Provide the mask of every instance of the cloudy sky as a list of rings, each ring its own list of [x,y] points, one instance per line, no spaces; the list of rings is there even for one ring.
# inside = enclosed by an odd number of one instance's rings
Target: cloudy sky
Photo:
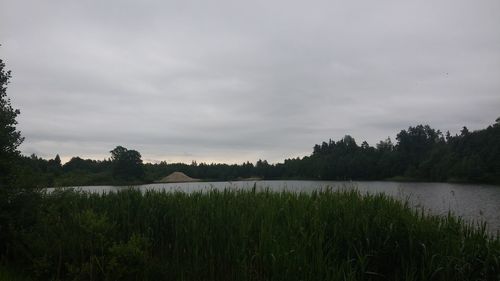
[[[64,160],[76,155],[88,158],[102,159],[109,157],[108,151],[119,145],[140,151],[146,161],[192,161],[239,163],[248,160],[254,162],[260,158],[276,162],[310,153],[314,144],[330,138],[338,139],[349,133],[359,142],[366,140],[372,145],[408,126],[423,123],[444,131],[458,132],[463,124],[472,129],[484,128],[500,116],[500,0],[331,1],[238,1],[234,0],[198,1],[63,0],[59,1],[18,0],[0,2],[0,55],[14,75],[7,91],[15,107],[20,109],[19,127],[26,139],[21,148],[23,153],[53,158],[58,152]]]

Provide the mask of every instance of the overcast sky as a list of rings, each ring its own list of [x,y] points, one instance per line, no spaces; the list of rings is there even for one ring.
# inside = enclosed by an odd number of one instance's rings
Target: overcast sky
[[[267,159],[271,162],[280,162],[286,158],[308,155],[316,143],[350,134],[360,143],[366,139],[371,145],[412,125],[428,124],[435,128],[456,133],[465,125],[471,130],[484,128],[500,116],[500,0],[329,1],[191,1],[63,0],[59,1],[17,0],[0,2],[0,56],[14,75],[7,91],[14,106],[20,109],[19,128],[26,139],[21,148],[23,153],[53,158],[57,153],[65,160],[73,156],[100,159],[109,158],[109,151],[119,144],[140,151],[145,161],[221,162],[234,163]]]

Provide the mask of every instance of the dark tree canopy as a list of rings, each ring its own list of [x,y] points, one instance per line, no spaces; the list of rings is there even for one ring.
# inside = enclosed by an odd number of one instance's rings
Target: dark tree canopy
[[[126,147],[118,146],[110,152],[111,154],[111,159],[113,166],[113,176],[118,179],[128,180],[139,179],[143,178],[144,174],[143,167],[143,163],[141,158],[141,154],[137,151],[133,150],[128,150]]]
[[[11,77],[11,71],[5,69],[5,64],[0,58],[0,172],[0,185],[4,185],[10,176],[12,167],[15,160],[19,155],[17,148],[22,143],[23,139],[20,132],[16,128],[17,123],[16,118],[19,113],[19,110],[12,107],[10,100],[7,96],[7,86]]]

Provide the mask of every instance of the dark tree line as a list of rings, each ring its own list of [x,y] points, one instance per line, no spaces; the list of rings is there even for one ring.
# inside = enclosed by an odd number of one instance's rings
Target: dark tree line
[[[393,144],[390,139],[378,143],[374,148],[365,143],[359,147],[351,137],[347,136],[342,140],[315,146],[311,161],[318,166],[318,178],[325,179],[360,179],[365,180],[393,178],[397,177],[412,180],[441,181],[458,181],[500,183],[500,125],[497,123],[483,130],[469,132],[465,126],[459,135],[452,136],[448,133],[445,134],[428,126],[420,125],[403,130],[396,137],[397,142]]]
[[[35,155],[18,157],[18,166],[22,168],[17,171],[16,181],[12,183],[19,187],[36,187],[59,186],[98,185],[108,184],[121,185],[142,183],[147,182],[144,172],[144,165],[142,161],[140,153],[134,150],[130,150],[121,146],[118,146],[110,152],[112,156],[108,159],[100,160],[83,159],[79,157],[73,157],[63,165],[58,154],[54,159],[47,160],[40,158]]]
[[[264,160],[258,160],[255,164],[248,162],[240,164],[210,164],[193,162],[189,164],[179,163],[142,163],[140,152],[119,146],[112,150],[110,159],[93,160],[76,157],[62,165],[58,156],[50,160],[46,160],[33,155],[29,157],[24,156],[20,157],[20,171],[24,176],[17,177],[21,186],[62,186],[112,184],[128,184],[153,182],[175,171],[181,171],[192,177],[207,180],[234,180],[255,177],[266,179],[307,179],[330,180],[383,180],[388,179],[422,181],[439,181],[500,183],[500,121],[484,129],[470,132],[465,126],[459,135],[445,134],[426,125],[418,125],[398,132],[394,144],[390,137],[371,147],[367,142],[357,143],[355,139],[348,135],[337,141],[331,140],[315,145],[311,155],[302,158],[286,159],[283,163],[271,164]]]
[[[145,169],[149,179],[155,179],[174,171],[181,171],[198,178],[209,179],[228,180],[255,176],[267,179],[310,179],[333,180],[378,180],[391,179],[426,181],[450,181],[500,183],[500,122],[486,128],[486,129],[470,132],[464,127],[459,135],[452,136],[448,133],[445,134],[426,125],[420,125],[403,130],[397,134],[395,144],[389,138],[378,143],[373,147],[365,142],[358,145],[353,137],[348,135],[337,141],[330,140],[314,146],[312,154],[303,158],[287,159],[282,163],[270,164],[266,161],[259,160],[255,165],[249,162],[239,165],[215,164],[168,164],[164,162],[157,164],[146,164]]]

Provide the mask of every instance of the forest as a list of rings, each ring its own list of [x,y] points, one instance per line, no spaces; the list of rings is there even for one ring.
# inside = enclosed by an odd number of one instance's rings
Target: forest
[[[154,182],[175,171],[181,171],[192,177],[208,181],[223,181],[257,177],[264,179],[354,180],[390,180],[448,182],[466,182],[500,184],[500,118],[495,123],[482,130],[470,131],[464,126],[459,134],[452,135],[448,132],[444,133],[427,125],[412,126],[399,132],[394,143],[389,137],[372,146],[365,142],[358,144],[354,138],[348,135],[336,141],[331,139],[314,146],[311,155],[302,158],[286,159],[283,163],[271,164],[264,160],[259,160],[255,163],[247,162],[239,164],[198,163],[194,161],[190,164],[180,163],[143,163],[140,152],[118,146],[110,152],[110,158],[102,160],[83,159],[75,156],[63,165],[58,155],[53,159],[44,159],[35,155],[18,157],[16,161],[16,172],[12,179],[16,186],[31,187],[98,185],[127,185]]]

